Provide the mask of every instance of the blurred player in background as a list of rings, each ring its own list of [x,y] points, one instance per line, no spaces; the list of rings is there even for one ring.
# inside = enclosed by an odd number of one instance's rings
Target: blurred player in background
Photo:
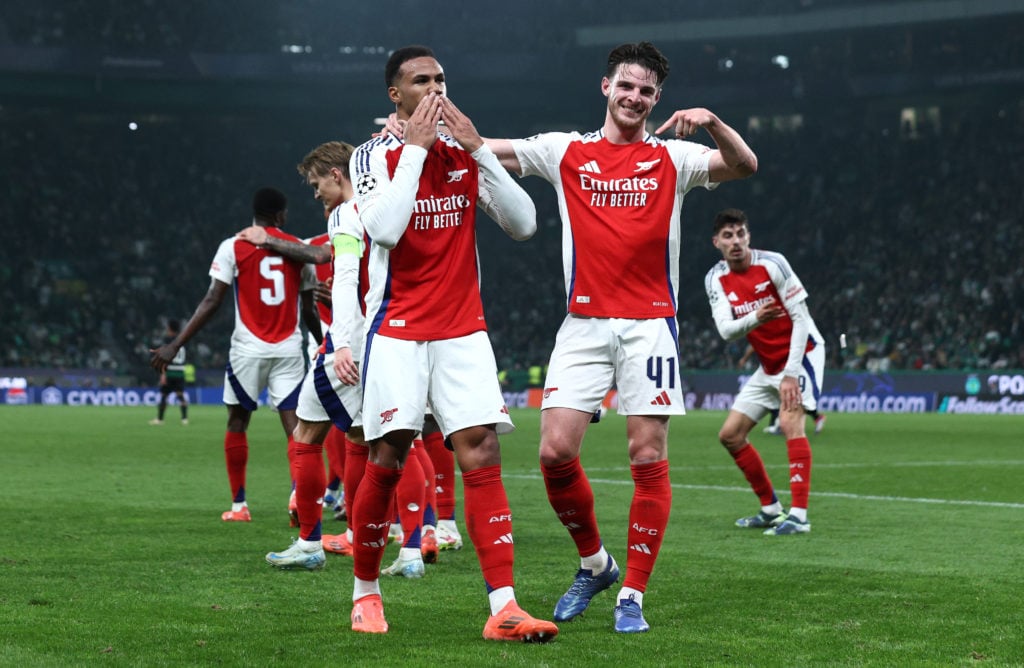
[[[680,375],[676,319],[681,205],[687,191],[749,176],[757,170],[757,158],[737,132],[705,108],[677,110],[656,132],[673,129],[680,140],[704,129],[718,148],[686,141],[657,139],[646,131],[646,123],[659,98],[670,67],[666,58],[650,43],[621,45],[610,52],[601,89],[608,102],[603,128],[587,134],[552,132],[521,140],[487,140],[505,167],[519,175],[538,175],[555,186],[563,225],[563,259],[568,311],[557,336],[544,387],[541,423],[540,462],[550,503],[575,543],[582,562],[571,586],[555,606],[555,621],[571,620],[585,611],[593,596],[618,581],[620,568],[605,549],[595,516],[593,493],[579,458],[585,431],[609,390],[617,383],[620,414],[627,415],[628,452],[635,489],[628,520],[626,575],[614,609],[615,630],[624,633],[645,632],[650,628],[643,615],[643,597],[667,527],[671,501],[667,444],[669,416],[685,414]]]
[[[150,421],[149,425],[162,425],[167,406],[168,398],[171,393],[176,395],[181,414],[181,425],[188,425],[188,399],[185,389],[185,372],[186,350],[183,345],[177,351],[173,358],[167,365],[160,375],[159,388],[161,394],[158,406],[158,416]],[[174,318],[167,322],[163,343],[173,341],[180,331],[180,322]]]
[[[756,515],[736,520],[737,526],[764,529],[767,535],[789,535],[809,532],[811,527],[807,514],[811,472],[811,448],[805,433],[805,412],[816,408],[823,378],[825,354],[824,342],[806,306],[807,292],[783,255],[751,248],[747,215],[739,209],[726,209],[716,215],[712,242],[724,257],[706,275],[705,286],[713,317],[720,335],[728,341],[745,336],[756,353],[761,364],[740,391],[719,433],[719,439],[732,456],[759,498],[762,508]],[[786,439],[790,471],[791,510],[787,513],[777,498],[759,453],[749,441],[749,434],[758,421],[773,409],[780,409],[780,428]]]
[[[486,330],[480,295],[475,216],[478,203],[513,239],[528,239],[536,229],[535,207],[527,194],[513,182],[467,118],[446,96],[445,73],[429,48],[414,46],[395,50],[385,67],[385,81],[399,120],[406,121],[403,141],[388,133],[358,147],[353,172],[361,219],[370,239],[370,289],[367,296],[367,340],[363,370],[365,429],[372,450],[355,503],[353,631],[387,633],[378,575],[391,516],[393,491],[399,483],[414,435],[422,429],[428,401],[443,433],[449,438],[462,471],[467,530],[475,548],[487,588],[491,615],[482,632],[486,639],[544,642],[558,634],[554,623],[534,619],[517,605],[513,587],[513,548],[511,514],[501,475],[499,433],[513,428],[498,385],[496,365]],[[438,125],[443,120],[450,135],[439,135]]]
[[[152,350],[151,366],[161,372],[171,363],[177,353],[215,314],[232,286],[235,302],[235,320],[224,384],[224,401],[228,411],[228,422],[224,442],[225,455],[233,507],[221,515],[224,521],[251,521],[245,487],[248,456],[247,429],[261,391],[266,387],[271,402],[277,409],[286,435],[290,436],[296,425],[295,409],[300,385],[305,370],[299,316],[310,330],[319,330],[319,323],[313,302],[315,279],[312,268],[232,236],[221,243],[209,271],[212,280],[209,289],[182,330],[172,341]],[[299,241],[281,230],[287,219],[287,198],[275,188],[265,187],[255,191],[252,204],[254,224],[265,228],[269,235]]]

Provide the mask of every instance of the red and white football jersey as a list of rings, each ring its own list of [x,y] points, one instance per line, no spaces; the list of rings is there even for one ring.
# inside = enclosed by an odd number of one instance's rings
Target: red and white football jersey
[[[512,142],[524,176],[537,175],[549,181],[556,189],[563,228],[563,266],[569,312],[585,316],[642,319],[675,316],[679,274],[680,212],[684,195],[696,186],[712,189],[717,185],[709,182],[708,162],[712,149],[696,143],[676,140],[664,141],[648,135],[644,141],[621,145],[607,141],[601,130],[583,135],[576,133],[547,133]]]
[[[787,314],[777,319],[762,323],[745,335],[758,357],[767,375],[782,373],[788,360],[794,324],[788,313],[792,307],[807,300],[807,292],[785,257],[781,253],[752,249],[751,266],[744,272],[733,272],[725,260],[720,261],[706,274],[705,285],[715,322],[740,319],[767,304],[778,303],[787,308]],[[804,352],[812,350],[823,341],[813,319],[808,318],[808,338]]]
[[[455,338],[486,329],[479,287],[480,278],[476,242],[476,209],[479,197],[479,169],[476,160],[449,137],[442,135],[429,150],[420,175],[414,207],[408,225],[396,246],[390,250],[371,243],[369,255],[369,288],[366,298],[366,312],[371,331],[399,339],[421,341]],[[389,135],[361,145],[353,158],[353,179],[360,204],[375,197],[375,191],[391,181],[404,147],[401,141]]]
[[[301,336],[299,325],[299,292],[314,288],[316,283],[313,269],[308,265],[293,261],[232,236],[220,244],[209,271],[211,277],[233,286],[235,302],[235,325],[230,344],[235,351],[254,356],[283,357],[300,354]],[[273,227],[266,227],[267,234],[291,241],[302,242],[298,238]]]

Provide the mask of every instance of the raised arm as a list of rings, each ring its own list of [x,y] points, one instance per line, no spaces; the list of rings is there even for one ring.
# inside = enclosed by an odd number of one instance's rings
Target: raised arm
[[[738,133],[709,110],[702,108],[694,108],[677,111],[655,131],[657,135],[673,127],[677,138],[691,137],[700,128],[704,128],[715,142],[717,149],[709,158],[710,182],[722,182],[745,178],[755,173],[758,167],[757,157]]]
[[[387,169],[381,160],[374,161],[372,152],[368,161],[364,159],[362,147],[353,160],[357,167],[352,179],[356,186],[360,219],[366,231],[377,245],[390,249],[397,245],[409,224],[415,205],[415,198],[424,163],[429,149],[437,139],[437,124],[441,118],[440,97],[431,93],[423,98],[405,125],[405,143],[393,176],[388,180]]]
[[[477,162],[480,169],[480,205],[511,238],[518,240],[529,239],[536,231],[536,211],[535,206],[528,194],[514,181],[493,152],[480,136],[470,119],[448,98],[441,98],[442,116],[451,135]]]

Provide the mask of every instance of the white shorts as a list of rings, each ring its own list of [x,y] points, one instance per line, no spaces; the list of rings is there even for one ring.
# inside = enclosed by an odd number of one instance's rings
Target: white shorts
[[[598,410],[609,390],[617,387],[619,415],[683,415],[685,411],[679,360],[677,324],[674,318],[646,319],[591,318],[568,314],[560,327],[550,361],[543,394],[542,409],[561,407],[592,413]]]
[[[780,408],[779,389],[784,374],[767,375],[760,365],[740,391],[733,403],[732,409],[744,414],[757,423],[769,412]],[[802,394],[802,403],[805,411],[815,410],[822,386],[825,361],[825,346],[819,343],[814,349],[804,355],[798,380]]]
[[[362,384],[346,385],[338,379],[333,368],[334,352],[327,354],[318,354],[313,359],[313,365],[306,374],[301,386],[296,413],[299,418],[308,422],[323,422],[330,421],[340,430],[346,432],[353,426],[361,426]]]
[[[268,388],[269,402],[279,410],[288,410],[295,409],[300,387],[305,371],[305,361],[300,353],[294,356],[271,358],[241,355],[232,350],[229,353],[229,362],[226,368],[223,396],[223,403],[230,405],[240,405],[247,410],[254,411],[258,408],[258,397],[263,388]]]
[[[364,433],[367,440],[379,438],[392,431],[407,430],[418,432],[423,428],[425,412],[428,403],[443,434],[447,437],[454,432],[474,426],[495,424],[498,433],[507,433],[514,429],[498,383],[496,363],[487,333],[482,331],[462,337],[432,341],[407,341],[372,333],[367,339],[363,380],[364,387],[363,404]]]

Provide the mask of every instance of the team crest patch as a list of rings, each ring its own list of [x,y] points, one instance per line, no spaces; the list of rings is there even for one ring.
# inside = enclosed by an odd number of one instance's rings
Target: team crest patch
[[[356,184],[356,193],[361,196],[368,194],[376,188],[377,184],[377,180],[375,176],[369,173],[360,174]]]

